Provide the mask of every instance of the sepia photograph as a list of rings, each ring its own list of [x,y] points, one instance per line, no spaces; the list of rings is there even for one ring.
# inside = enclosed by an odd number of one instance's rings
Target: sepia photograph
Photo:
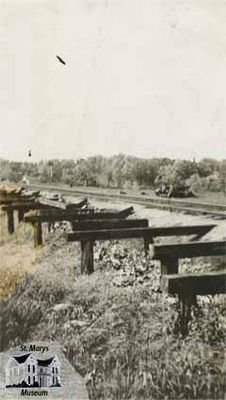
[[[0,0],[0,338],[0,400],[18,400],[29,397],[64,400],[226,400],[226,77],[226,0]]]

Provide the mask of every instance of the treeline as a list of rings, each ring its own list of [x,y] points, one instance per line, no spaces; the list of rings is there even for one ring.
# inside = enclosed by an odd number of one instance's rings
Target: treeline
[[[89,186],[127,188],[131,187],[150,188],[160,184],[189,185],[193,188],[203,188],[215,191],[224,190],[226,185],[226,160],[219,161],[209,158],[205,158],[199,162],[186,160],[175,160],[167,158],[155,158],[145,159],[119,154],[111,157],[105,157],[100,155],[78,160],[61,160],[57,159],[37,162],[38,163],[19,162],[15,162],[4,160],[0,160],[0,179],[16,182],[22,181],[25,176],[38,182],[51,182],[67,184],[73,186]]]

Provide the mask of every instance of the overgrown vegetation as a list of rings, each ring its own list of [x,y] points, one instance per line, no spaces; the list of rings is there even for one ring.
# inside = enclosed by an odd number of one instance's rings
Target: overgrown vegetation
[[[138,241],[109,244],[97,247],[95,252],[96,268],[95,273],[90,276],[81,276],[79,270],[79,246],[73,243],[68,244],[58,231],[50,236],[43,251],[37,270],[18,285],[15,293],[0,302],[0,346],[2,351],[15,344],[30,340],[55,340],[60,342],[73,365],[85,376],[91,399],[192,399],[224,399],[226,386],[225,377],[226,367],[224,355],[226,336],[226,308],[221,295],[213,300],[206,298],[194,312],[187,338],[181,337],[177,329],[178,313],[176,299],[162,295],[159,291],[159,264],[144,258]]]
[[[0,160],[0,179],[6,179],[17,182],[22,180],[24,175],[28,175],[36,181],[61,183],[78,186],[89,186],[115,188],[152,188],[160,183],[174,185],[190,185],[191,189],[197,191],[207,190],[210,191],[225,191],[226,183],[226,160],[218,161],[208,158],[206,158],[198,162],[187,160],[177,160],[166,158],[153,158],[145,159],[119,154],[110,157],[96,156],[90,157],[86,159],[70,160],[56,160],[41,161],[37,163],[19,162],[11,162],[4,160]]]
[[[32,273],[35,269],[35,264],[40,252],[34,252],[33,249],[32,237],[33,235],[31,226],[22,224],[18,224],[15,220],[16,229],[15,233],[11,235],[8,235],[7,230],[7,218],[0,210],[0,299],[14,292],[17,285],[24,277],[28,273]]]

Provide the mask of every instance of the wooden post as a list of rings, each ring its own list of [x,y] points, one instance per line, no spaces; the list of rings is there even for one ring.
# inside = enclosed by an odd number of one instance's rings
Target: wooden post
[[[146,239],[148,238],[144,238],[144,248],[145,256],[147,256],[149,252],[149,243],[150,241]]]
[[[81,241],[81,274],[90,274],[94,272],[94,250],[93,252],[94,242],[92,241]]]
[[[42,226],[40,222],[38,222],[33,224],[34,230],[34,247],[37,247],[42,245]]]
[[[178,295],[179,299],[179,329],[184,337],[188,332],[188,324],[191,319],[191,307],[197,305],[196,300],[197,295],[202,296],[220,294],[225,294],[226,288],[226,270],[222,271],[214,272],[199,273],[191,274],[193,273],[182,274],[162,275],[161,277],[160,284],[162,292],[172,295]]]
[[[24,217],[24,210],[20,209],[18,211],[18,221],[19,223],[23,221]]]
[[[187,335],[188,333],[188,324],[191,319],[191,307],[196,304],[196,296],[191,290],[190,294],[187,290],[183,293],[179,293],[179,299],[180,319],[180,331],[183,336]]]
[[[9,206],[7,209],[8,226],[8,233],[10,234],[14,233],[15,230],[14,225],[14,213],[13,208]]]
[[[74,221],[70,222],[70,223],[72,231],[75,231],[76,229],[76,223]]]
[[[161,258],[161,275],[176,274],[178,274],[178,258],[172,257],[167,257],[165,258]]]
[[[144,237],[144,248],[145,256],[148,256],[149,252],[149,245],[154,243],[154,241],[152,237],[146,238],[148,237]]]
[[[50,222],[48,222],[48,231],[50,234],[52,227],[53,229],[53,224]]]

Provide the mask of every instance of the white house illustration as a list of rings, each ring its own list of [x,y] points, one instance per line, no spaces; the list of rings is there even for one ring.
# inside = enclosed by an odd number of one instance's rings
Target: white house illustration
[[[27,385],[32,386],[46,387],[57,386],[61,386],[60,379],[60,364],[57,356],[47,359],[41,360],[36,358],[33,354],[30,353],[25,355],[19,356],[11,356],[8,360],[5,367],[6,379],[6,386],[19,385],[24,381]]]

